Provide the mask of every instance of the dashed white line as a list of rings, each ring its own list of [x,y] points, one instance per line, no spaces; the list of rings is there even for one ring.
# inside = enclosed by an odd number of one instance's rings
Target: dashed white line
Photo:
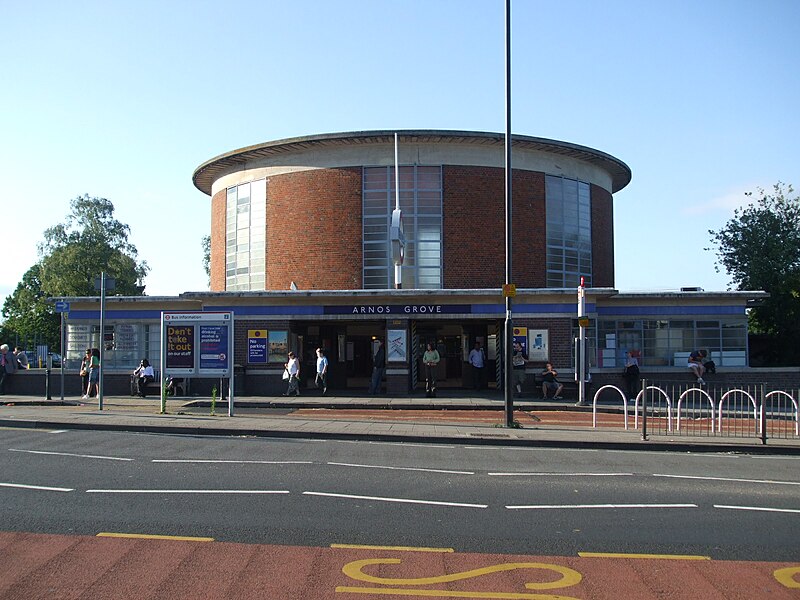
[[[581,472],[571,473],[549,472],[490,472],[486,475],[493,476],[549,476],[560,477],[564,476],[571,477],[624,477],[635,476],[635,473],[603,473]]]
[[[368,496],[343,494],[319,492],[305,491],[302,495],[320,496],[338,498],[399,503],[420,504],[429,505],[474,508],[488,508],[487,504],[476,504],[460,503],[399,498]]]
[[[800,509],[786,509],[762,507],[735,506],[729,505],[716,505],[715,503],[714,508],[723,509],[766,512],[789,513],[800,514]]]
[[[65,488],[57,487],[41,486],[21,484],[7,483],[0,483],[0,487],[27,489],[45,491],[68,492],[74,491],[74,488]]]
[[[47,432],[50,434],[57,434],[69,432],[68,431],[63,429],[61,430],[52,430]]]
[[[172,490],[150,489],[88,489],[85,493],[110,494],[237,494],[242,495],[255,494],[259,495],[268,494],[289,494],[289,490],[204,490],[178,489]]]
[[[291,464],[313,464],[313,461],[278,461],[256,460],[223,460],[201,459],[154,459],[150,462],[157,463],[197,463],[202,464],[206,463],[215,464],[268,464],[272,465]]]
[[[9,451],[42,455],[62,456],[83,458],[107,460],[124,461],[129,462],[135,460],[131,458],[116,457],[70,453],[60,452],[27,450],[10,448]]]
[[[407,467],[373,465],[346,463],[332,462],[328,462],[327,465],[361,468],[384,469],[389,470],[393,470],[416,471],[433,473],[454,474],[473,475],[476,473],[469,471],[461,471],[425,468]]]
[[[754,483],[765,484],[788,485],[799,486],[800,482],[794,482],[774,480],[759,480],[753,479],[731,478],[704,476],[673,475],[669,474],[653,474],[654,477],[673,478],[681,479],[700,480],[717,481],[741,483]]]
[[[584,504],[562,505],[507,505],[505,508],[513,510],[516,509],[625,509],[634,508],[638,509],[645,508],[699,508],[696,504],[686,503],[688,504]]]

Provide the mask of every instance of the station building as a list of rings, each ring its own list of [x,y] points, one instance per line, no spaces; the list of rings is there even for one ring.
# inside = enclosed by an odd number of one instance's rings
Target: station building
[[[421,356],[427,342],[434,342],[440,351],[439,386],[460,388],[472,384],[466,355],[478,340],[488,356],[487,386],[498,388],[503,380],[503,329],[505,306],[501,288],[505,278],[505,139],[503,134],[462,131],[406,130],[397,132],[399,174],[395,174],[394,131],[370,131],[316,135],[268,142],[228,152],[202,163],[193,174],[194,185],[211,198],[211,291],[186,292],[174,297],[108,297],[104,336],[100,341],[98,298],[71,298],[66,330],[66,362],[76,367],[86,346],[103,346],[106,375],[127,374],[144,355],[158,366],[161,311],[231,311],[234,315],[238,394],[271,395],[282,391],[281,374],[289,349],[303,357],[303,372],[313,380],[315,348],[324,347],[330,361],[330,389],[355,392],[366,389],[377,339],[387,342],[386,392],[413,395],[422,381]],[[512,281],[518,290],[512,304],[515,339],[524,340],[529,356],[528,371],[538,373],[548,360],[563,372],[573,370],[573,340],[578,331],[576,289],[584,278],[589,319],[587,353],[592,374],[618,378],[626,351],[633,351],[644,371],[685,374],[688,352],[705,347],[722,371],[748,369],[746,308],[761,292],[708,292],[695,288],[666,292],[622,293],[614,288],[614,195],[631,181],[631,170],[624,162],[604,152],[567,142],[517,135],[512,142]],[[392,236],[397,237],[397,204],[402,214],[403,264],[396,282]],[[255,336],[268,339],[266,357],[248,351]]]

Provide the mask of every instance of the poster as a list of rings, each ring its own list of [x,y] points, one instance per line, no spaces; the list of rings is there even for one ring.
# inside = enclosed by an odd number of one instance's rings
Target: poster
[[[527,337],[528,339],[528,357],[529,361],[542,362],[549,362],[549,330],[543,329],[529,329]]]
[[[248,337],[248,358],[247,362],[251,364],[267,364],[268,330],[248,330],[247,339]]]
[[[268,337],[268,348],[269,352],[268,357],[268,362],[273,363],[285,363],[288,359],[288,331],[272,331]]]
[[[177,369],[194,370],[194,325],[171,325],[167,327],[166,340],[166,368],[171,369]]]
[[[400,330],[388,330],[387,335],[388,342],[387,347],[387,362],[407,362],[407,356],[406,331],[404,328]]]
[[[228,325],[199,325],[199,334],[200,359],[199,370],[218,370],[227,371],[229,367],[228,362],[229,358],[228,353]]]
[[[513,344],[520,344],[522,348],[522,351],[525,356],[528,356],[528,339],[527,337],[528,329],[524,327],[513,327]]]

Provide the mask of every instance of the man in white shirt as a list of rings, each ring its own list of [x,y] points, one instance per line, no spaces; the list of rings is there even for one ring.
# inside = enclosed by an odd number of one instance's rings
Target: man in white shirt
[[[473,386],[476,391],[483,387],[483,375],[485,364],[485,357],[479,341],[476,341],[474,346],[469,355],[469,362],[472,368],[472,376]]]

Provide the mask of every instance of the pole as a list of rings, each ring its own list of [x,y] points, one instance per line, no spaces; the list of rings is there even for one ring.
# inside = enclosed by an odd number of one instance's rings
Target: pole
[[[65,382],[64,375],[64,370],[66,358],[65,345],[65,321],[63,310],[60,314],[61,316],[60,342],[61,356],[60,383],[60,390],[61,402],[64,403],[64,386]]]
[[[98,410],[103,411],[103,394],[104,388],[103,381],[104,370],[103,366],[104,358],[104,333],[105,311],[105,303],[106,277],[105,272],[101,272],[101,282],[100,289],[101,293],[100,306],[100,339],[99,343],[100,357],[98,391]]]
[[[642,434],[641,438],[643,442],[648,440],[647,427],[647,398],[648,394],[647,387],[647,383],[645,379],[641,379],[642,391]]]
[[[505,113],[506,120],[505,143],[505,250],[506,257],[505,274],[505,281],[507,285],[512,283],[512,177],[511,148],[512,144],[511,121],[511,0],[506,0],[505,5]],[[513,351],[513,336],[512,297],[507,293],[505,299],[505,307],[506,311],[504,333],[504,381],[505,425],[513,428],[513,373],[511,368]]]
[[[578,350],[578,360],[576,377],[578,381],[578,405],[586,404],[585,393],[586,365],[586,329],[584,322],[586,316],[585,297],[584,277],[581,277],[578,289],[578,299],[577,310],[579,322],[579,338],[577,352]]]

